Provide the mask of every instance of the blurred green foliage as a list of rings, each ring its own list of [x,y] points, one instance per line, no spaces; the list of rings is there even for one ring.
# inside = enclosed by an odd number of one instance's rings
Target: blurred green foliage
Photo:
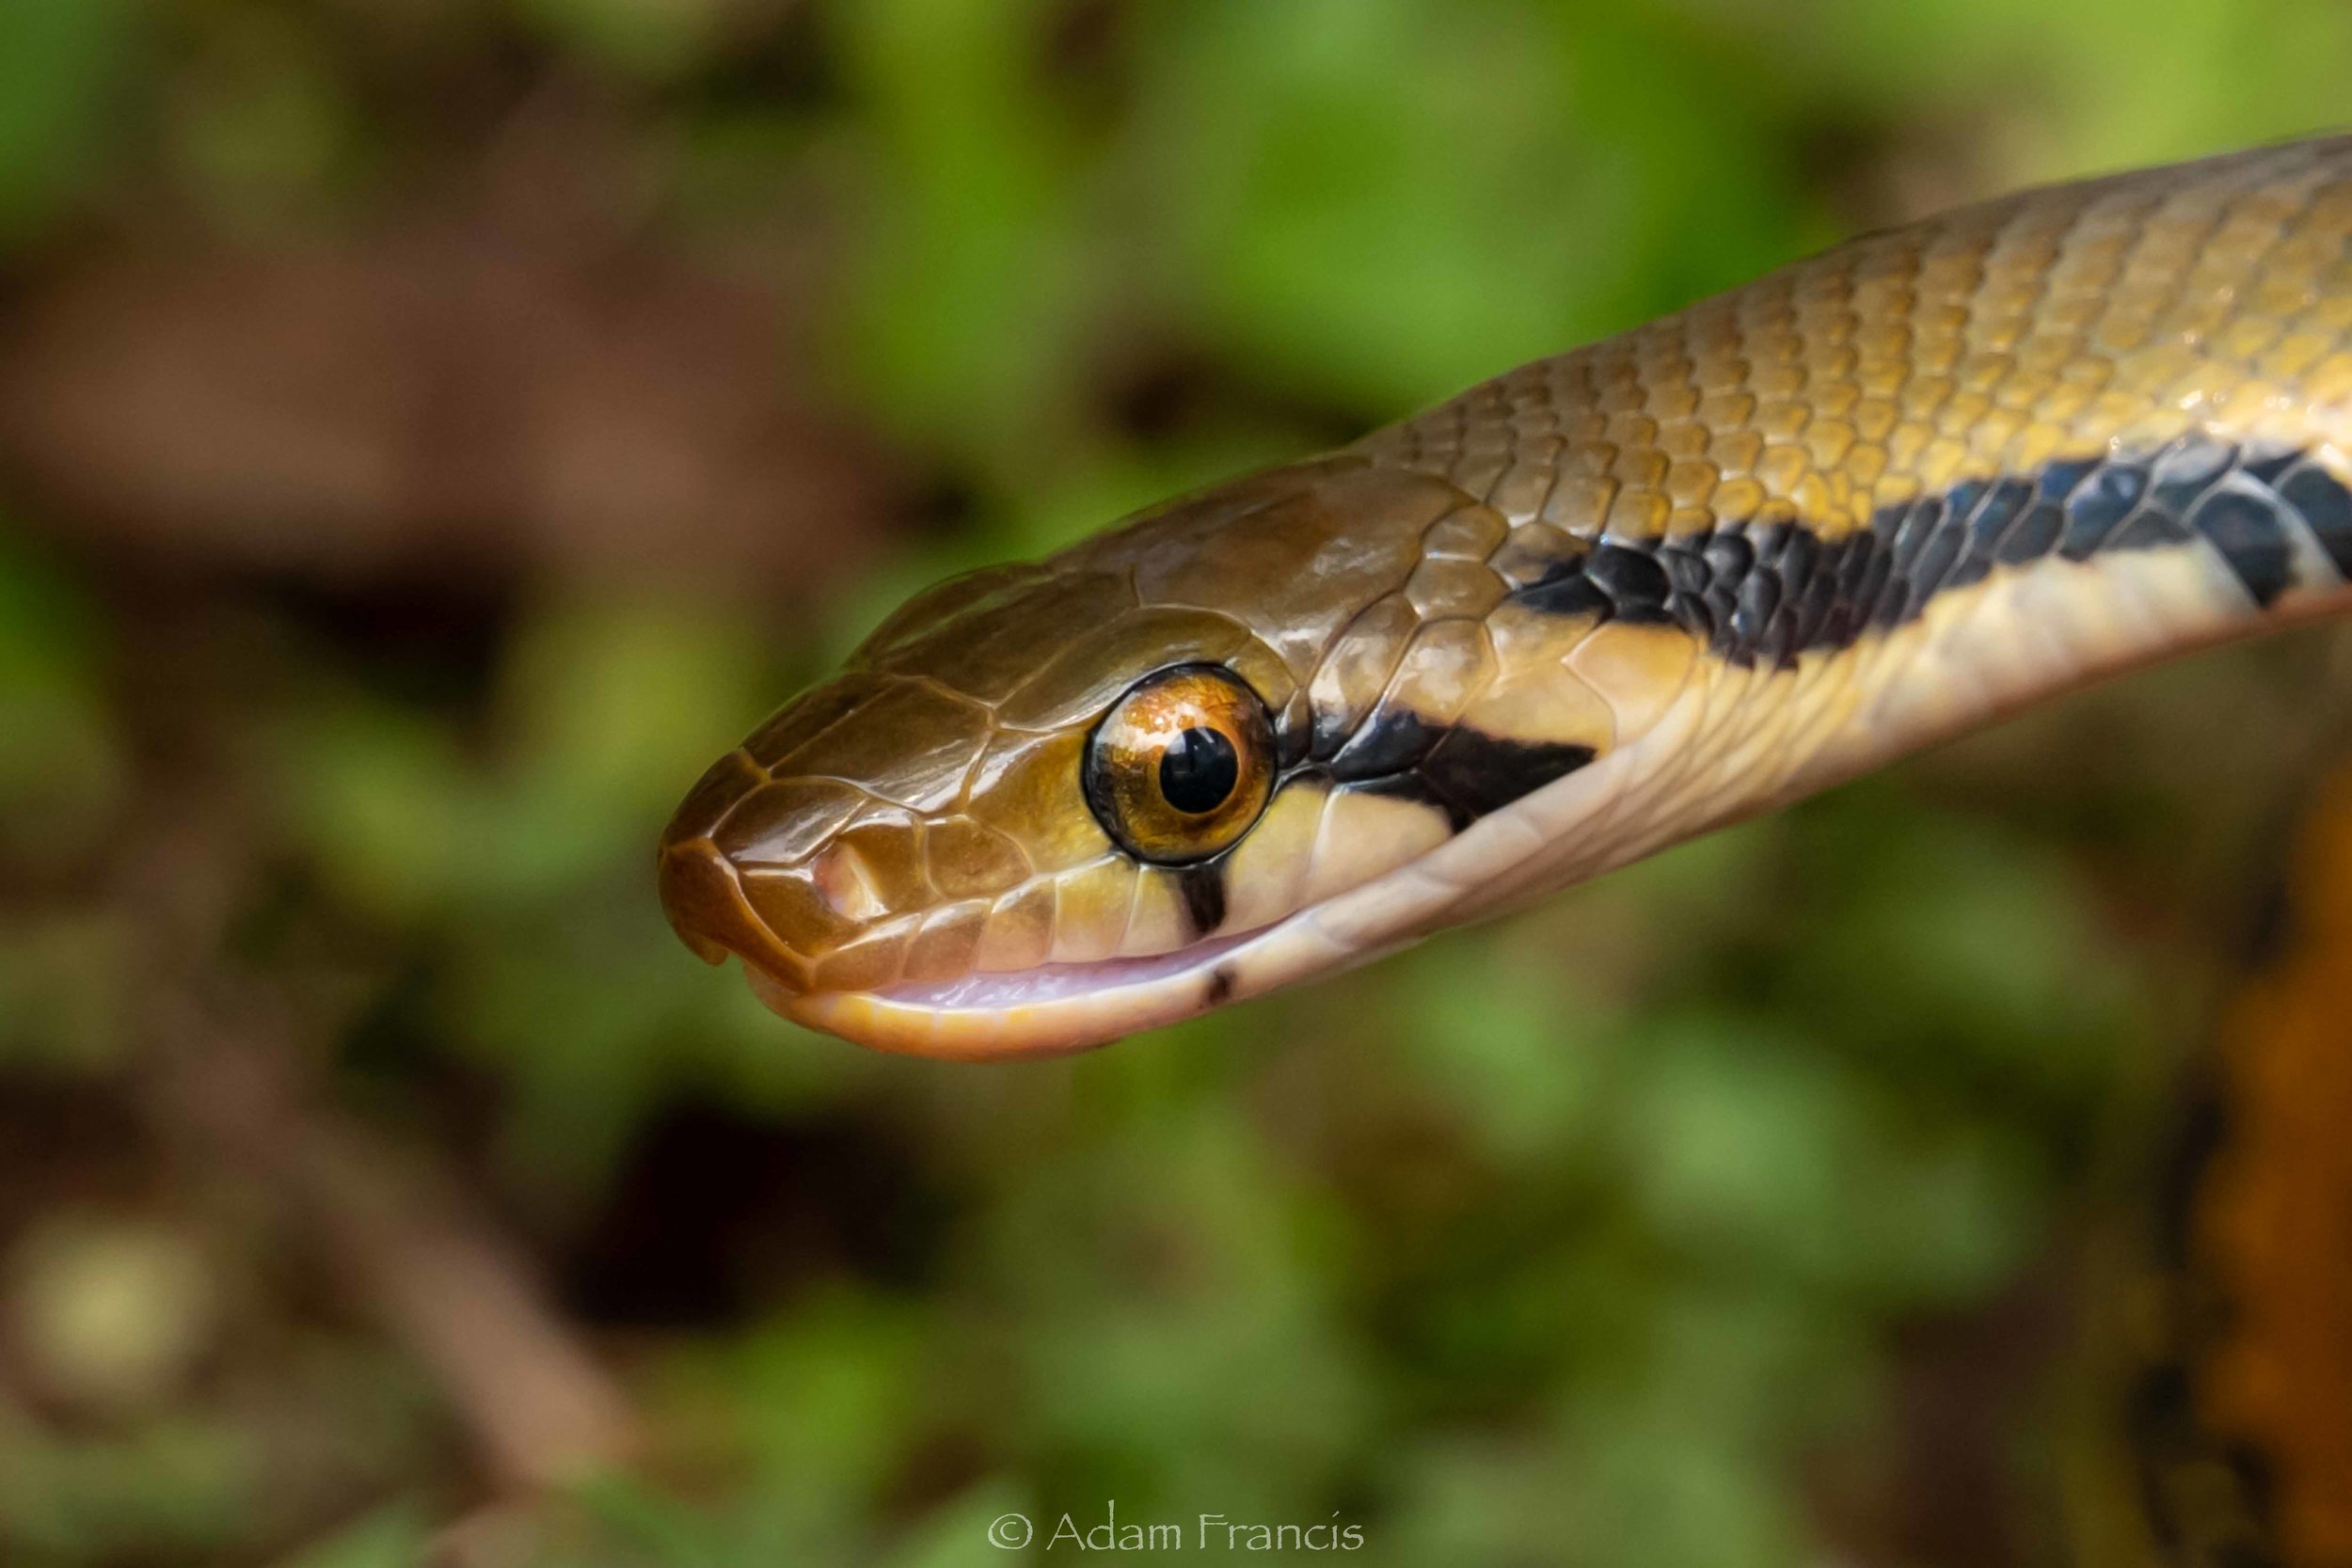
[[[2352,14],[2329,0],[1623,0],[1607,8],[1534,0],[442,0],[438,3],[18,0],[0,8],[0,240],[32,277],[159,203],[199,230],[290,248],[397,209],[405,188],[473,150],[429,129],[443,80],[582,96],[626,147],[639,243],[705,259],[780,220],[823,250],[812,380],[953,503],[902,527],[870,569],[784,611],[792,584],[599,586],[534,567],[508,585],[484,667],[437,687],[289,612],[267,578],[194,559],[172,570],[230,657],[167,673],[165,705],[214,743],[255,833],[242,958],[323,1019],[335,1093],[436,1148],[567,1286],[670,1121],[697,1107],[787,1161],[832,1240],[705,1230],[725,1180],[669,1196],[660,1225],[706,1239],[707,1302],[645,1323],[573,1302],[645,1414],[645,1462],[534,1516],[510,1559],[573,1564],[994,1563],[991,1519],[1122,1518],[1361,1524],[1360,1560],[1660,1567],[1959,1559],[1852,1516],[1905,1488],[1922,1400],[1904,1336],[2010,1300],[2078,1204],[2116,1116],[2184,1041],[2210,966],[2189,866],[2163,865],[2122,896],[2110,819],[2205,820],[2235,800],[2191,759],[2105,773],[2059,729],[1982,750],[1941,790],[1915,769],[1677,852],[1496,929],[1454,936],[1369,973],[1073,1061],[976,1069],[864,1057],[781,1024],[670,940],[647,886],[653,835],[692,775],[911,587],[954,565],[1046,548],[1172,490],[1345,435],[1521,360],[1632,323],[1912,204],[2298,132],[2341,117]],[[220,1215],[163,1208],[196,1239],[159,1243],[119,1184],[99,1183],[77,1273],[17,1223],[45,1189],[0,1202],[18,1363],[40,1363],[145,1277],[167,1321],[123,1323],[135,1376],[96,1414],[0,1376],[0,1557],[23,1563],[404,1563],[480,1494],[427,1375],[361,1323],[309,1324]],[[28,494],[0,531],[0,1095],[137,1093],[129,934],[143,914],[85,872],[125,819],[178,808],[135,572]],[[2049,1508],[2042,1392],[1998,1389],[2021,1526]],[[268,1375],[219,1372],[252,1339]],[[2158,735],[2127,698],[2110,728]],[[1174,417],[1132,407],[1172,385]]]
[[[126,0],[24,0],[0,16],[0,242],[14,242],[30,231],[55,202],[70,195],[77,175],[95,159],[113,111],[130,41]]]

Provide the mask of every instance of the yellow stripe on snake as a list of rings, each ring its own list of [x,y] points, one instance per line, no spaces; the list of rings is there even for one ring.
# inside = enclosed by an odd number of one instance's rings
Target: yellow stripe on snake
[[[2352,565],[2352,139],[2340,137],[2024,194],[1860,239],[1620,337],[1524,367],[1345,449],[1163,505],[1047,560],[959,578],[912,600],[839,674],[788,705],[698,783],[662,839],[660,886],[674,926],[709,960],[733,953],[777,1011],[870,1046],[945,1056],[998,1057],[1076,1050],[1364,961],[1437,929],[1527,901],[2101,675],[2343,604]]]

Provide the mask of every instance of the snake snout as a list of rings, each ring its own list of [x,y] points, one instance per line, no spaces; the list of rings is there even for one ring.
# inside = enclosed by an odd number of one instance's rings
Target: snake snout
[[[683,942],[707,962],[719,964],[731,953],[740,957],[748,969],[792,991],[804,989],[802,961],[787,950],[748,903],[730,865],[709,841],[666,843],[660,857],[659,894],[666,917]]]

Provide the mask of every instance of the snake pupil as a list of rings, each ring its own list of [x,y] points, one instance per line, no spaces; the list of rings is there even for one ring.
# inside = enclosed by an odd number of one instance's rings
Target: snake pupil
[[[1161,792],[1168,804],[1180,812],[1198,816],[1215,810],[1232,795],[1239,781],[1239,760],[1232,741],[1216,729],[1193,727],[1182,731],[1163,752],[1158,767]]]

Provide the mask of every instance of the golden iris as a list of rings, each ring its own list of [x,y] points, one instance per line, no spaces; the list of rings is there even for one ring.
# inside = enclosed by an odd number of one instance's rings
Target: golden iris
[[[1265,705],[1254,690],[1226,669],[1212,665],[1182,665],[1160,671],[1134,685],[1104,717],[1090,736],[1084,766],[1084,790],[1092,812],[1116,843],[1139,859],[1155,863],[1181,864],[1205,860],[1230,847],[1256,821],[1271,793],[1274,777],[1274,736]]]

